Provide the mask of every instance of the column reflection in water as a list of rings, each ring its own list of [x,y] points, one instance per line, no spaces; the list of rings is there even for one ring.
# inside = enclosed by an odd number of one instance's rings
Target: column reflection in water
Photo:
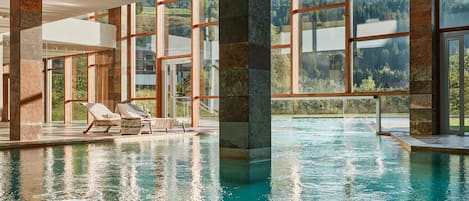
[[[298,153],[288,152],[288,150],[281,150],[289,157],[281,157],[275,158],[272,162],[272,177],[275,178],[272,184],[272,197],[281,200],[287,200],[298,201],[303,200],[302,195],[303,191],[303,187],[301,172],[303,172],[303,166],[300,161],[300,157]]]
[[[168,169],[167,167],[169,159],[168,151],[168,146],[162,145],[164,146],[159,146],[153,149],[155,153],[155,171],[156,175],[155,180],[155,188],[156,196],[157,200],[163,200],[167,199],[167,193],[166,195],[167,189],[167,181],[166,183],[167,177],[167,173]]]
[[[74,176],[73,165],[73,148],[70,146],[65,146],[64,149],[64,171],[63,175],[64,191],[64,197],[67,199],[71,199],[71,193],[74,189],[72,184],[74,179],[73,176]]]
[[[447,154],[424,152],[415,152],[410,154],[410,168],[409,172],[410,180],[410,200],[450,200],[448,196],[449,184],[449,177],[450,173],[449,164],[449,155]]]
[[[44,164],[43,157],[44,157],[42,149],[31,149],[29,150],[22,150],[20,153],[20,159],[19,157],[20,165],[20,170],[19,168],[20,174],[20,192],[23,198],[27,200],[37,200],[33,196],[43,194],[43,179],[42,175],[43,171],[43,162]]]
[[[10,190],[12,189],[10,186],[11,177],[14,176],[11,171],[13,168],[11,167],[15,165],[14,164],[11,159],[11,155],[7,152],[0,152],[0,199],[12,199],[12,195]]]
[[[213,137],[200,136],[192,138],[170,138],[166,140],[124,143],[80,145],[0,152],[0,200],[72,200],[76,199],[93,200],[217,200],[237,198],[246,196],[267,199],[271,192],[270,181],[271,166],[270,162],[244,165],[229,164],[230,168],[219,168],[218,147],[218,140]],[[301,185],[297,185],[292,193],[298,199]],[[292,181],[299,181],[298,171],[294,170],[292,174]],[[228,171],[221,183],[219,178],[221,169]]]
[[[221,185],[219,181],[219,144],[217,138],[201,138],[202,143],[205,145],[201,147],[201,152],[203,156],[202,167],[203,167],[202,171],[204,176],[203,177],[204,186],[205,186],[203,194],[206,200],[221,200],[221,194],[222,190]]]
[[[8,178],[6,172],[5,174],[5,170],[7,170],[6,164],[9,164],[9,161],[7,161],[4,155],[6,153],[0,152],[0,188],[0,200],[7,192],[6,188],[6,184],[5,180],[9,179]]]
[[[450,155],[449,169],[449,186],[450,192],[448,193],[450,198],[457,200],[469,200],[469,176],[468,171],[467,164],[469,164],[469,157],[461,155]]]
[[[21,168],[20,155],[20,151],[18,150],[12,150],[14,151],[10,151],[10,161],[11,165],[9,171],[9,175],[10,175],[9,179],[8,190],[9,192],[7,198],[15,200],[17,200],[21,198],[21,193],[19,190],[21,186],[21,181],[19,180],[21,173],[20,166]]]
[[[271,161],[250,162],[252,163],[233,161],[224,161],[220,160],[220,182],[222,186],[222,192],[223,200],[237,200],[241,199],[248,200],[269,200],[271,193]]]
[[[120,180],[121,192],[120,199],[123,200],[138,199],[139,197],[139,193],[137,181],[137,176],[136,174],[137,170],[136,166],[137,162],[137,157],[135,153],[128,153],[127,155],[121,158],[120,163],[124,165],[122,167],[121,165],[120,176]]]
[[[86,197],[91,197],[97,189],[96,186],[96,176],[97,178],[96,172],[96,168],[97,160],[95,149],[96,144],[88,144],[90,145],[86,145],[87,151],[87,182],[86,184],[87,190],[86,194],[85,192]]]
[[[192,176],[191,187],[191,200],[201,200],[201,193],[202,189],[201,180],[201,168],[202,170],[201,163],[200,142],[200,137],[196,136],[192,138],[192,155],[191,160],[192,158],[191,169]]]

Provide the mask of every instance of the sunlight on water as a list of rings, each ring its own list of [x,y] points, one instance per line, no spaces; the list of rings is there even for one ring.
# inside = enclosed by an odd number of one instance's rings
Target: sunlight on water
[[[388,137],[378,137],[370,129],[370,119],[295,119],[295,120],[273,120],[272,151],[272,162],[267,164],[256,164],[244,167],[228,163],[220,163],[218,156],[218,137],[181,137],[132,143],[98,144],[68,146],[0,152],[0,200],[252,200],[469,200],[469,157],[461,155],[452,155],[436,153],[410,153],[403,150],[398,144]]]

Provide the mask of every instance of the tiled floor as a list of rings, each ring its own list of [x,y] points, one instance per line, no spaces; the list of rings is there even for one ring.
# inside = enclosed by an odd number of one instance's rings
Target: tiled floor
[[[187,129],[185,133],[181,128],[177,127],[172,129],[167,133],[163,130],[154,130],[153,134],[131,135],[120,135],[120,127],[111,127],[109,134],[98,133],[106,128],[104,127],[96,127],[92,128],[90,134],[86,135],[82,133],[85,129],[87,125],[85,124],[74,124],[70,125],[56,124],[43,125],[43,134],[39,140],[33,141],[9,141],[9,129],[7,123],[0,123],[0,150],[23,148],[31,148],[49,146],[67,145],[85,143],[101,143],[106,142],[127,141],[151,139],[180,136],[189,136],[204,133],[215,134],[216,130],[211,127],[203,127],[196,130],[192,129]],[[92,132],[97,130],[98,132]]]
[[[154,139],[179,136],[183,135],[188,136],[199,134],[218,134],[218,126],[212,122],[208,122],[198,129],[188,129],[187,133],[178,127],[173,129],[166,133],[162,130],[157,130],[150,135],[146,134],[140,135],[120,135],[119,131],[119,127],[112,127],[109,134],[99,133],[93,133],[83,136],[82,131],[86,129],[87,124],[74,124],[70,125],[54,124],[44,125],[41,139],[34,141],[25,141],[21,142],[15,141],[9,141],[9,132],[8,123],[0,123],[0,150],[23,148],[28,148],[86,143],[98,143],[107,142],[126,141]],[[412,151],[432,151],[452,153],[463,154],[469,154],[469,136],[446,135],[422,137],[411,137],[408,133],[394,132],[389,135],[398,141],[405,149]],[[104,127],[92,128],[92,131],[101,131],[105,129]]]
[[[460,154],[469,154],[469,136],[446,135],[413,137],[406,133],[392,133],[391,136],[396,140],[406,149],[410,151],[430,151],[451,153]]]

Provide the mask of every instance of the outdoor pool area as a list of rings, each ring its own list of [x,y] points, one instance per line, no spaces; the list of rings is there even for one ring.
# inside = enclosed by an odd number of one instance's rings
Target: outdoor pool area
[[[218,136],[170,137],[160,140],[99,144],[90,144],[7,151],[0,152],[0,200],[208,200],[457,200],[469,200],[469,156],[426,152],[407,152],[399,144],[389,137],[377,136],[372,128],[372,118],[306,118],[302,119],[276,119],[272,121],[272,161],[268,164],[260,163],[258,169],[268,167],[264,173],[269,176],[249,183],[227,180],[220,174],[231,174],[230,162],[220,166]]]

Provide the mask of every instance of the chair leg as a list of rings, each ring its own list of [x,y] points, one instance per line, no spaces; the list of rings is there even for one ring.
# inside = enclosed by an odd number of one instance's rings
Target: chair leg
[[[150,121],[148,124],[150,132],[150,134],[153,134],[151,123]]]
[[[83,134],[89,133],[88,132],[94,124],[96,122],[93,121],[87,128],[84,132],[83,130]]]
[[[108,126],[106,130],[105,129],[104,133],[108,133],[110,128],[113,126]]]
[[[186,132],[184,123],[182,123],[183,132]]]

